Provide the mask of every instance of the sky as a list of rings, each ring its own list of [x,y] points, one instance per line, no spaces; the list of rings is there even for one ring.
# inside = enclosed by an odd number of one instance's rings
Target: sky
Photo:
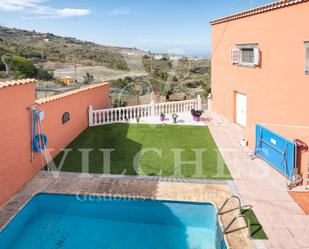
[[[100,44],[127,47],[134,47],[148,51],[176,53],[193,56],[207,56],[210,51],[211,35],[209,21],[227,15],[271,2],[275,0],[251,0],[232,0],[0,0],[0,25],[5,26],[52,33],[57,35],[75,37],[82,40],[95,42]]]

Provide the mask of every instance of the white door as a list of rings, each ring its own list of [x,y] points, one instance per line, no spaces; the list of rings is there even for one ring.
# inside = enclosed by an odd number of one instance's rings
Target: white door
[[[247,95],[240,93],[236,93],[236,123],[245,127],[247,124]]]

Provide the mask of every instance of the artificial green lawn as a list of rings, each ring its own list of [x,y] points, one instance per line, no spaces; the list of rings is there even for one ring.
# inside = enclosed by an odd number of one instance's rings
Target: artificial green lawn
[[[268,238],[264,231],[255,214],[252,209],[242,209],[241,212],[241,214],[245,216],[249,219],[250,223],[250,230],[252,239],[259,240],[267,240]]]
[[[127,124],[112,124],[88,128],[81,134],[67,147],[72,149],[65,160],[61,170],[71,172],[81,172],[81,152],[77,149],[84,148],[93,149],[89,155],[89,169],[90,173],[110,173],[108,172],[103,172],[103,153],[98,149],[115,149],[111,154],[111,174],[120,174],[125,171],[125,175],[156,175],[165,176],[184,177],[226,179],[231,179],[230,174],[207,127],[190,126],[157,125]],[[193,164],[183,164],[181,170],[181,174],[175,174],[174,169],[174,154],[172,149],[183,149],[181,156],[181,161],[194,161],[197,155],[191,149],[206,149],[203,153],[203,175],[195,176],[196,166]],[[138,162],[138,169],[134,171],[133,164],[133,159],[137,153],[143,149],[150,149],[158,149],[162,151],[161,157],[154,152],[149,151],[140,156]],[[224,174],[217,175],[217,162],[223,162],[224,168]],[[61,152],[55,159],[56,166],[59,165],[64,152]]]

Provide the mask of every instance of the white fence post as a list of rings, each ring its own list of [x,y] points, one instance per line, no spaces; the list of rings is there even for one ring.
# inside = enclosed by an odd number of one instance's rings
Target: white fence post
[[[197,110],[201,110],[202,108],[201,99],[200,95],[198,95],[197,100]]]
[[[93,110],[93,108],[94,107],[90,106],[88,108],[88,118],[89,126],[93,126],[93,112],[92,114]]]
[[[207,99],[208,103],[208,110],[211,111],[212,111],[212,95],[210,92]]]
[[[152,114],[150,114],[152,118],[153,117],[155,116],[155,105],[154,100],[151,100],[150,105],[150,109],[151,109],[150,113]]]

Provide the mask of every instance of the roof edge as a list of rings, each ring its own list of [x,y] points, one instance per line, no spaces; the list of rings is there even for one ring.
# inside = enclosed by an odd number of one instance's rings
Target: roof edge
[[[0,89],[3,88],[13,86],[19,85],[23,85],[32,83],[36,83],[37,81],[34,79],[28,78],[26,79],[16,80],[10,81],[0,82]]]
[[[270,11],[277,9],[286,7],[297,4],[303,3],[309,1],[309,0],[282,0],[274,2],[264,5],[251,9],[241,12],[226,16],[210,21],[210,24],[213,25],[235,20],[262,13]]]
[[[81,92],[87,91],[92,89],[107,85],[109,85],[109,82],[104,82],[102,83],[94,84],[90,86],[81,88],[74,90],[70,91],[60,94],[55,95],[50,97],[39,99],[35,101],[35,104],[39,105],[54,101],[65,97],[77,94]]]

